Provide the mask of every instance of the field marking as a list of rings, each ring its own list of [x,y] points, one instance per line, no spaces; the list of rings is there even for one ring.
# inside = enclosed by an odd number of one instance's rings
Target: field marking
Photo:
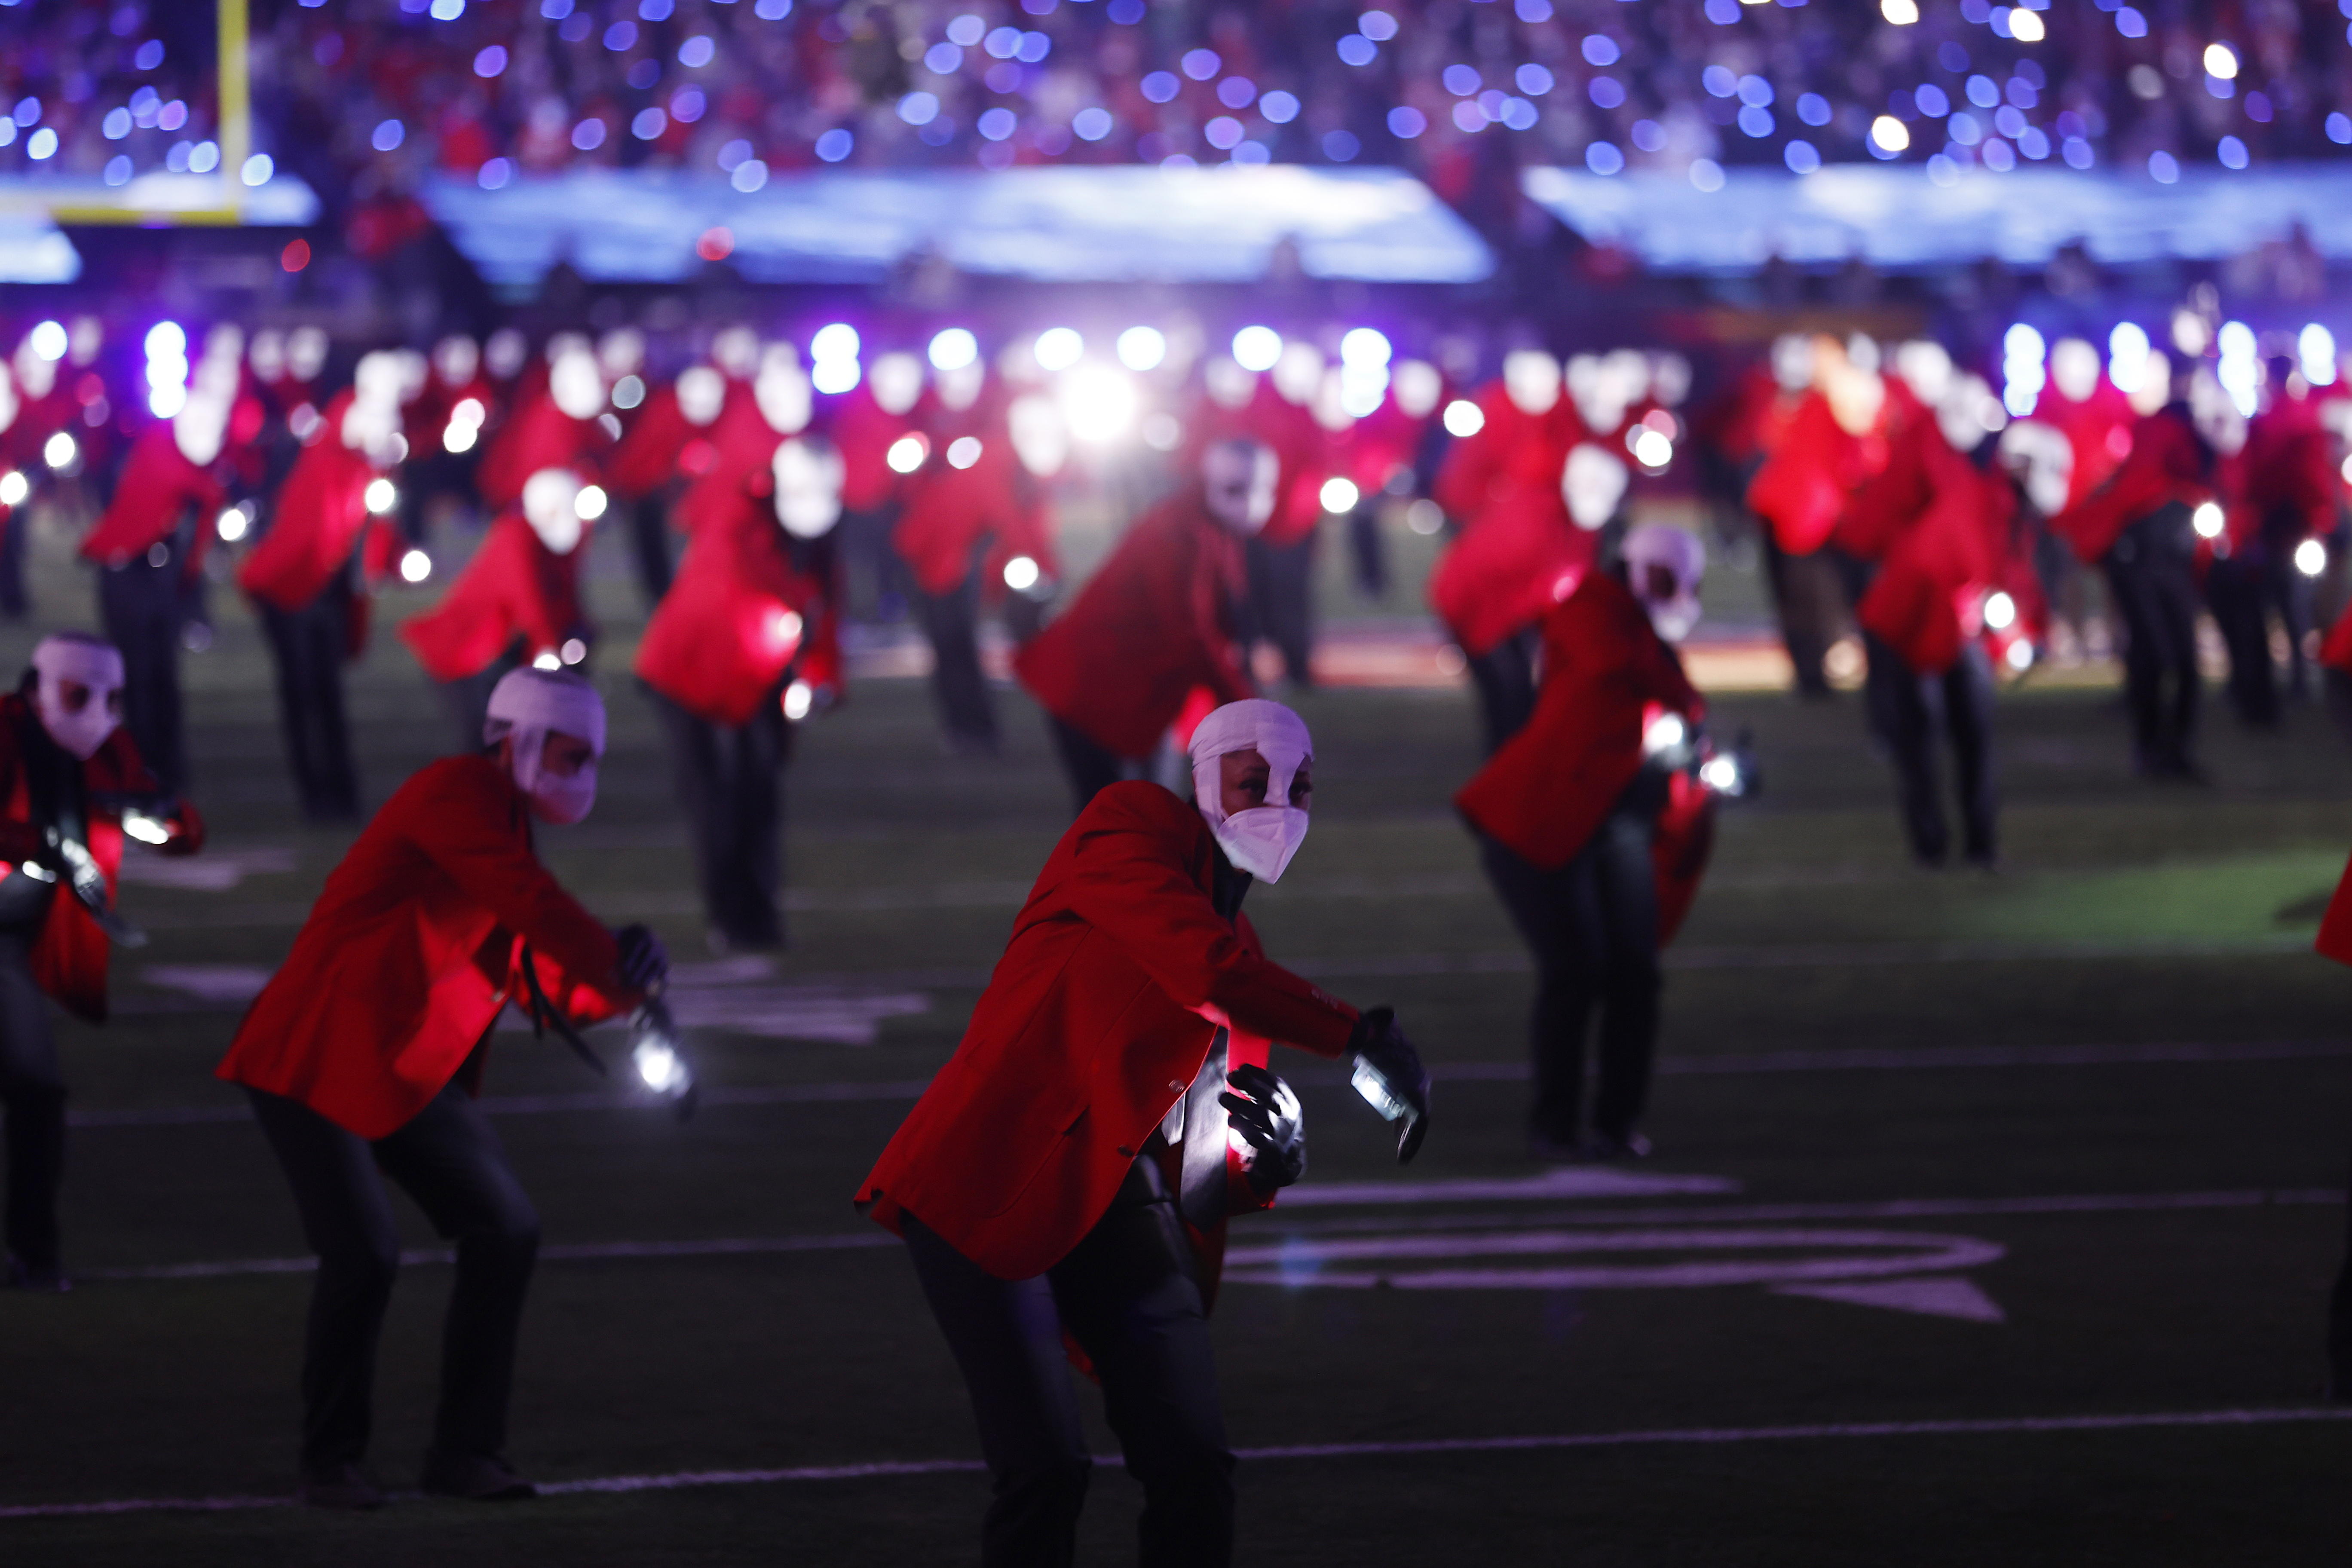
[[[2300,1406],[2181,1412],[1821,1424],[1746,1427],[1639,1429],[1615,1432],[1271,1446],[1236,1448],[1235,1458],[1251,1463],[1659,1447],[1713,1447],[1895,1437],[2033,1436],[2152,1430],[2234,1428],[2352,1421],[2352,1406]],[[592,1478],[541,1483],[543,1496],[572,1496],[983,1473],[985,1465],[971,1458],[691,1471]],[[123,1499],[89,1502],[0,1506],[0,1520],[37,1520],[166,1512],[254,1511],[295,1507],[291,1497],[224,1496],[219,1497]],[[1101,1468],[1123,1465],[1118,1455],[1097,1455],[1092,1462]]]

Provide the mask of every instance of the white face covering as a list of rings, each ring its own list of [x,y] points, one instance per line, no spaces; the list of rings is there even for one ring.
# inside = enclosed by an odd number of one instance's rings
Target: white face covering
[[[1287,707],[1267,700],[1249,700],[1224,705],[1205,717],[1195,730],[1189,747],[1197,805],[1229,860],[1238,868],[1267,883],[1276,883],[1307,835],[1309,811],[1288,803],[1298,767],[1311,759],[1311,740],[1304,721]],[[1227,815],[1223,806],[1222,757],[1252,750],[1268,763],[1267,804]]]
[[[495,687],[488,706],[483,734],[486,745],[509,738],[512,775],[518,788],[531,800],[533,814],[552,824],[570,826],[584,818],[593,805],[597,785],[597,762],[605,749],[605,716],[602,700],[592,684],[577,674],[526,668],[509,672]],[[545,742],[551,733],[571,736],[589,745],[593,758],[570,775],[556,775],[543,769]]]
[[[29,335],[19,346],[13,360],[17,381],[26,397],[37,399],[47,397],[55,385],[57,374],[55,363],[40,353]]]
[[[676,388],[680,414],[688,424],[699,427],[711,425],[722,411],[725,394],[725,380],[719,372],[706,365],[690,366],[679,374]]]
[[[121,722],[108,700],[124,685],[124,665],[120,652],[110,644],[81,637],[54,636],[44,638],[32,652],[31,663],[37,673],[35,708],[50,739],[77,760],[87,760],[100,747]],[[67,708],[63,688],[68,681],[88,688],[88,698],[78,710]]]
[[[265,382],[276,382],[286,371],[286,346],[283,334],[273,329],[264,328],[254,334],[247,352],[247,361],[256,376]]]
[[[520,374],[529,351],[525,336],[516,328],[505,327],[494,331],[487,341],[484,351],[485,361],[491,375],[501,381],[509,381]]]
[[[907,353],[886,353],[876,360],[867,382],[877,405],[892,416],[901,416],[912,409],[920,395],[924,374],[920,360]]]
[[[1698,592],[1706,563],[1705,547],[1694,534],[1679,527],[1652,524],[1633,530],[1626,537],[1622,551],[1631,588],[1641,602],[1658,637],[1670,643],[1679,643],[1694,630],[1702,614]],[[1671,576],[1675,591],[1665,598],[1653,597],[1651,586],[1652,568],[1662,568]]]
[[[452,334],[440,339],[433,352],[434,369],[445,385],[453,388],[465,386],[472,381],[480,363],[480,352],[473,339],[463,334]]]
[[[940,403],[950,411],[960,412],[970,408],[976,403],[984,385],[986,371],[983,363],[976,360],[971,363],[940,371],[934,380]]]
[[[835,527],[841,511],[839,494],[844,477],[844,462],[831,444],[819,438],[793,438],[780,444],[772,461],[775,512],[783,529],[797,539],[819,538]]]
[[[1793,393],[1804,390],[1812,384],[1816,368],[1816,354],[1812,341],[1806,335],[1790,333],[1776,339],[1771,348],[1770,362],[1774,380],[1783,391]]]
[[[606,392],[603,375],[593,354],[583,348],[563,352],[551,363],[549,390],[556,407],[574,420],[590,420],[605,410]]]
[[[224,442],[228,411],[225,401],[210,396],[192,397],[172,422],[173,441],[186,460],[202,468],[218,458]]]
[[[1219,442],[1202,454],[1202,466],[1205,504],[1212,516],[1234,533],[1249,537],[1262,530],[1274,510],[1279,469],[1278,459],[1271,449],[1255,441],[1238,439]]]
[[[2050,361],[2051,377],[2062,397],[2072,403],[2086,402],[2096,390],[2102,366],[2099,353],[2094,345],[2082,338],[2068,337],[2060,340],[2053,349]]]
[[[1507,397],[1521,412],[1535,417],[1549,413],[1559,401],[1562,384],[1562,371],[1559,361],[1543,350],[1523,349],[1506,353],[1502,368],[1502,378]]]
[[[1211,399],[1221,407],[1233,411],[1244,409],[1253,401],[1257,386],[1257,375],[1229,357],[1219,356],[1210,360],[1203,370],[1205,388]]]
[[[566,555],[580,543],[585,527],[577,509],[581,487],[579,478],[567,469],[549,468],[533,473],[526,481],[520,501],[526,521],[546,548],[557,555]]]
[[[1306,405],[1315,396],[1323,381],[1325,363],[1322,354],[1309,343],[1286,342],[1271,373],[1276,391],[1285,400],[1296,405]]]
[[[810,381],[788,345],[772,345],[764,356],[753,385],[754,401],[765,421],[778,435],[795,435],[809,424],[813,410]]]
[[[1399,409],[1410,417],[1419,419],[1433,411],[1443,393],[1443,378],[1434,366],[1420,360],[1406,360],[1397,366],[1391,380],[1391,392]]]
[[[1630,484],[1630,471],[1622,460],[1596,444],[1582,442],[1572,447],[1564,463],[1561,480],[1562,496],[1572,521],[1581,530],[1596,531],[1606,525],[1616,510]]]
[[[316,380],[324,369],[329,349],[329,338],[322,328],[306,325],[294,330],[287,340],[288,368],[294,379],[306,383]]]
[[[710,353],[712,361],[725,374],[739,380],[749,379],[757,369],[760,349],[758,336],[748,327],[734,326],[723,329],[713,337]]]

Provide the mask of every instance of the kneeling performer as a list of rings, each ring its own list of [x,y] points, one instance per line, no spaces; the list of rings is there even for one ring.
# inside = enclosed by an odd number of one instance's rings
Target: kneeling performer
[[[1305,1169],[1297,1101],[1261,1064],[1272,1039],[1334,1058],[1355,1054],[1358,1084],[1400,1124],[1400,1159],[1410,1159],[1426,1129],[1429,1079],[1385,1007],[1361,1014],[1268,961],[1239,905],[1254,877],[1278,879],[1307,827],[1312,750],[1305,723],[1280,703],[1248,700],[1213,710],[1197,728],[1190,746],[1197,805],[1148,781],[1115,782],[1097,794],[1048,858],[956,1054],[937,1076],[859,1191],[857,1205],[906,1239],[920,1282],[970,1387],[995,1492],[982,1531],[985,1564],[1067,1563],[1091,1468],[1064,1355],[1066,1338],[1098,1375],[1129,1469],[1143,1484],[1142,1561],[1206,1568],[1231,1560],[1234,1492],[1206,1322],[1228,1215],[1264,1207]]]
[[[360,1466],[369,1437],[375,1352],[400,1250],[385,1175],[404,1189],[457,1249],[456,1279],[446,1328],[440,1402],[421,1485],[430,1494],[487,1500],[532,1495],[502,1457],[518,1323],[538,1244],[539,1220],[476,1100],[496,1019],[508,1002],[562,1029],[630,1007],[667,973],[663,947],[643,926],[607,931],[567,893],[535,857],[532,821],[576,824],[593,805],[606,717],[596,690],[579,675],[524,668],[506,674],[490,695],[480,752],[435,761],[411,778],[379,811],[330,878],[289,956],[245,1016],[218,1076],[244,1086],[295,1194],[308,1243],[320,1255],[303,1360],[302,1500],[320,1507],[373,1508],[384,1498]]]

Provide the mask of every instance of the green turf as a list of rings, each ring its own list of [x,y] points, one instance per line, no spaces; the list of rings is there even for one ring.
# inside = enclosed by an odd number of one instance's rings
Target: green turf
[[[1235,1245],[1557,1227],[1622,1233],[1767,1226],[1958,1237],[2003,1252],[1966,1273],[2007,1319],[1971,1322],[1735,1286],[1435,1290],[1234,1284],[1215,1326],[1233,1440],[1244,1447],[2294,1407],[2315,1400],[2322,1297],[2340,1255],[2349,1057],[1759,1072],[1748,1058],[1788,1052],[2340,1046],[2352,977],[2304,950],[2352,839],[2341,741],[2307,710],[2274,737],[2210,726],[2210,791],[2134,784],[2113,694],[2026,689],[2001,704],[2006,868],[1997,877],[1911,869],[1853,700],[1726,699],[1719,721],[1754,727],[1769,793],[1726,818],[1712,879],[1672,959],[1664,1047],[1672,1070],[1657,1085],[1658,1171],[1737,1184],[1708,1195],[1290,1207],[1236,1226]],[[502,1115],[499,1125],[558,1249],[598,1243],[806,1238],[803,1251],[545,1262],[527,1324],[512,1457],[544,1479],[973,1458],[969,1409],[902,1258],[853,1215],[846,1199],[908,1102],[872,1098],[713,1106],[686,1127],[637,1109]],[[1797,1564],[2331,1563],[2344,1560],[2352,1426],[2310,1424],[1264,1460],[1244,1467],[1243,1562]],[[0,1300],[0,1505],[285,1493],[290,1482],[302,1275],[121,1279],[109,1270],[299,1255],[290,1201],[250,1124],[87,1125],[77,1133],[66,1208],[74,1294]],[[919,686],[876,680],[805,734],[790,778],[793,944],[779,983],[922,998],[865,1047],[705,1030],[692,1044],[719,1089],[919,1080],[941,1061],[1067,808],[1035,711],[1007,691],[1003,758],[945,759]],[[1336,692],[1300,700],[1318,739],[1318,826],[1288,879],[1250,902],[1270,945],[1359,1001],[1392,1000],[1441,1072],[1438,1122],[1412,1179],[1522,1178],[1527,974],[1446,798],[1475,765],[1473,714],[1458,692]],[[507,1510],[409,1502],[362,1521],[276,1510],[0,1521],[0,1563],[926,1563],[970,1559],[983,1483],[959,1473],[556,1498]],[[115,1023],[60,1029],[80,1112],[235,1106],[210,1075],[236,1013],[142,981],[154,965],[272,965],[346,837],[294,826],[263,659],[242,610],[219,593],[220,644],[188,664],[198,785],[223,854],[292,853],[225,892],[133,885],[125,900],[156,941],[119,963]],[[656,923],[681,961],[704,956],[688,868],[651,716],[625,679],[634,595],[599,558],[615,747],[594,818],[546,838],[548,858],[595,909]],[[416,595],[389,601],[353,689],[372,800],[441,746],[442,718],[389,626]],[[403,1278],[385,1342],[377,1459],[404,1484],[425,1435],[445,1268],[423,1263]],[[1299,1073],[1314,1142],[1309,1184],[1395,1179],[1380,1126],[1327,1070]],[[506,1036],[490,1073],[494,1096],[561,1095],[594,1087],[559,1047]],[[1086,1562],[1130,1557],[1135,1488],[1105,1470],[1085,1523]],[[37,587],[53,621],[77,620],[89,590],[48,555]],[[1916,1198],[1958,1212],[1869,1218],[1861,1206]],[[1641,1261],[1762,1256],[1687,1247]]]

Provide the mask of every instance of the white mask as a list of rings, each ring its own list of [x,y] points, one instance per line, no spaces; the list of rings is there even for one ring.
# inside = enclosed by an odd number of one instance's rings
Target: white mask
[[[511,671],[500,679],[488,704],[484,731],[486,745],[509,739],[512,776],[518,788],[532,800],[535,814],[554,824],[569,826],[584,818],[594,803],[597,781],[597,759],[604,750],[606,725],[603,703],[592,683],[577,674],[526,668]],[[592,757],[572,774],[558,776],[543,770],[543,751],[550,732],[578,738],[591,748]]]
[[[892,353],[877,358],[868,378],[868,385],[877,405],[885,413],[897,417],[911,410],[920,396],[924,374],[921,362],[910,353]]]
[[[330,345],[328,336],[323,329],[314,326],[302,326],[295,329],[287,339],[287,368],[294,379],[305,383],[316,380],[324,371]]]
[[[1202,467],[1206,508],[1220,523],[1234,533],[1249,537],[1262,530],[1274,510],[1280,463],[1272,450],[1258,442],[1239,439],[1218,442],[1203,454]]]
[[[567,776],[545,773],[541,765],[547,731],[518,732],[514,751],[514,775],[518,787],[532,800],[536,814],[555,826],[572,826],[583,820],[592,811],[597,794],[598,764],[593,758]]]
[[[577,509],[581,487],[578,478],[567,469],[549,468],[533,473],[525,482],[521,500],[525,520],[547,549],[558,555],[566,555],[579,544],[585,527]]]
[[[709,366],[698,365],[680,373],[676,388],[680,414],[688,424],[699,427],[710,426],[722,411],[725,395],[725,382],[720,374]]]
[[[224,443],[228,409],[224,401],[211,396],[192,397],[172,422],[172,432],[174,444],[185,460],[200,468],[208,466],[219,457]]]
[[[122,657],[112,645],[81,637],[49,637],[36,647],[31,662],[37,673],[35,706],[46,731],[58,746],[80,762],[95,753],[121,722],[109,700],[125,684]],[[79,710],[68,710],[62,688],[68,680],[88,688],[89,696]]]
[[[1696,536],[1676,526],[1652,524],[1634,529],[1626,537],[1622,551],[1630,584],[1660,638],[1669,643],[1679,643],[1694,630],[1701,616],[1699,586],[1705,572],[1706,551]],[[1653,597],[1651,591],[1652,568],[1664,568],[1674,583],[1673,593],[1665,598]]]
[[[484,348],[484,359],[491,375],[501,381],[509,381],[519,374],[528,353],[528,345],[524,335],[517,329],[507,327],[496,330],[488,340]]]
[[[573,420],[590,420],[604,411],[607,394],[603,375],[593,354],[583,348],[563,352],[551,363],[549,386],[550,395],[560,411]]]
[[[819,437],[788,438],[779,446],[772,460],[775,513],[787,533],[804,540],[821,537],[834,528],[841,513],[840,490],[844,477],[843,460],[831,444]]]
[[[1563,374],[1559,361],[1546,352],[1536,349],[1521,349],[1507,353],[1503,361],[1502,378],[1507,398],[1521,412],[1535,417],[1549,413],[1559,399]]]
[[[473,339],[463,334],[451,334],[441,339],[433,351],[433,367],[446,387],[457,388],[465,386],[472,381],[480,363],[480,352]]]
[[[809,424],[812,414],[811,383],[788,345],[772,345],[764,356],[753,385],[754,400],[766,424],[779,435],[795,435]]]
[[[1268,884],[1277,882],[1307,835],[1310,812],[1287,803],[1298,769],[1311,759],[1311,739],[1302,719],[1284,705],[1265,700],[1249,700],[1223,706],[1202,720],[1189,746],[1197,806],[1233,866]],[[1223,808],[1223,756],[1255,750],[1268,763],[1267,804],[1227,815]]]
[[[1583,531],[1596,531],[1605,526],[1615,513],[1630,484],[1630,471],[1622,460],[1596,444],[1582,441],[1571,448],[1564,463],[1561,479],[1562,497],[1574,524]]]
[[[713,362],[728,376],[740,380],[749,380],[757,369],[761,347],[757,335],[748,327],[734,326],[720,330],[711,342],[710,355]]]

